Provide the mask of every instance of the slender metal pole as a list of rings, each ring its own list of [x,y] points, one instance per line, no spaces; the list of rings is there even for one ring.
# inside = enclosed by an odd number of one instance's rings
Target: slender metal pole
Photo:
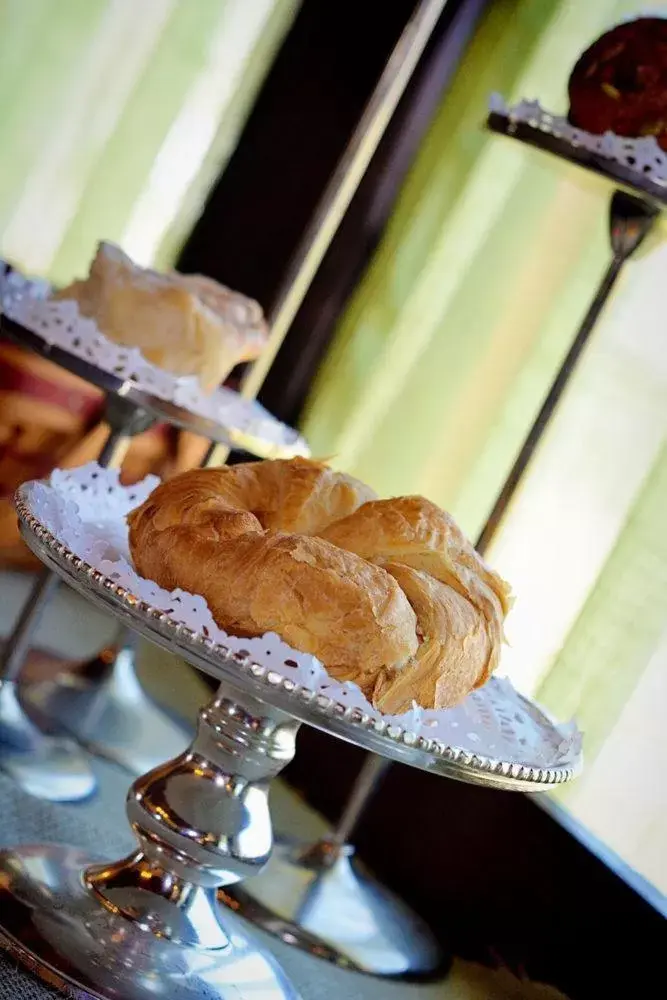
[[[19,675],[34,634],[49,601],[59,584],[59,577],[47,569],[37,579],[30,594],[12,631],[6,640],[0,658],[0,684],[15,683]],[[98,457],[98,463],[103,467],[117,467],[121,464],[131,440],[124,431],[112,429]]]
[[[448,0],[421,0],[403,31],[365,108],[354,132],[327,186],[284,276],[268,319],[270,330],[269,340],[260,356],[249,369],[242,380],[240,392],[247,400],[256,398],[288,331],[386,129]],[[207,466],[224,464],[230,451],[226,445],[212,445],[203,464]]]
[[[568,383],[576,365],[588,341],[598,316],[620,273],[624,260],[614,255],[604,275],[595,297],[540,410],[524,442],[479,536],[476,542],[476,549],[484,556],[497,535],[500,524],[519,486],[557,405]]]
[[[7,639],[0,657],[0,679],[3,684],[16,681],[31,643],[33,633],[41,618],[45,608],[58,585],[59,578],[49,570],[45,570],[39,576],[28,598],[10,635]]]

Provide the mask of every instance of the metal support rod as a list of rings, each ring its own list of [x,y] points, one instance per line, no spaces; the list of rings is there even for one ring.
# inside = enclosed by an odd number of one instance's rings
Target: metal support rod
[[[131,442],[131,438],[124,433],[112,429],[103,446],[97,460],[98,464],[103,468],[120,468],[129,449]]]
[[[29,718],[18,696],[19,681],[25,658],[34,641],[35,632],[46,606],[59,584],[59,577],[47,570],[38,577],[23,607],[16,625],[6,640],[0,659],[0,762],[2,769],[12,777],[24,791],[46,801],[74,802],[86,798],[95,791],[97,780],[84,751],[71,739],[45,732]],[[97,458],[102,467],[120,467],[131,439],[153,422],[153,418],[119,394],[107,395],[104,417],[111,430]]]
[[[604,275],[569,350],[529,431],[476,543],[476,549],[485,555],[496,536],[503,518],[523,479],[532,458],[575,370],[603,308],[608,299],[625,263],[644,241],[653,228],[658,214],[657,209],[638,198],[617,190],[612,196],[610,206],[610,237],[612,256]],[[388,762],[383,758],[369,753],[353,786],[338,824],[321,842],[308,848],[306,852],[311,859],[318,854],[330,865],[332,845],[341,850],[388,769]]]
[[[351,791],[336,826],[317,844],[309,848],[305,853],[314,860],[319,858],[322,864],[330,867],[335,859],[332,854],[338,855],[349,841],[355,827],[372,798],[377,792],[391,764],[389,760],[371,752],[367,752],[363,765],[353,784]]]
[[[496,536],[501,522],[521,482],[529,464],[587,343],[596,321],[620,273],[624,259],[613,256],[604,275],[596,295],[555,379],[520,450],[480,534],[475,547],[482,556],[486,553]]]
[[[658,211],[639,199],[619,191],[612,196],[610,207],[610,238],[612,249],[611,259],[588,310],[517,456],[476,543],[477,551],[484,556],[495,538],[502,520],[522,480],[532,458],[571,378],[577,364],[625,263],[644,240],[654,225]]]
[[[329,834],[328,839],[329,844],[341,847],[348,841],[355,827],[362,812],[379,786],[379,782],[390,765],[390,761],[384,757],[368,753],[354,784],[352,792],[347,801],[342,814],[334,830]]]
[[[0,659],[0,684],[15,683],[19,675],[35,631],[49,601],[59,584],[59,577],[47,569],[38,577],[15,625],[5,642]],[[123,431],[112,428],[98,458],[98,463],[103,467],[117,467],[121,464],[131,440]]]
[[[0,661],[0,678],[2,683],[16,682],[31,643],[34,630],[37,626],[50,599],[57,588],[60,578],[49,570],[45,570],[39,576],[30,594],[9,637],[6,641]]]
[[[270,334],[268,342],[259,358],[250,366],[241,382],[241,395],[247,399],[255,399],[332,241],[399,102],[410,80],[440,16],[448,0],[421,0],[403,31],[364,110],[355,130],[319,202],[312,218],[287,269],[268,317]],[[204,466],[224,465],[230,450],[226,445],[211,445]]]

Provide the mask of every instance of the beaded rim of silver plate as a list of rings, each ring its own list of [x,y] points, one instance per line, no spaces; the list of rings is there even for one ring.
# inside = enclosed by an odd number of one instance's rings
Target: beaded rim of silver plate
[[[335,682],[315,658],[292,648],[272,633],[252,640],[229,636],[215,624],[203,597],[177,590],[170,593],[139,577],[127,560],[125,514],[144,499],[158,482],[153,476],[132,487],[119,486],[117,470],[104,470],[93,463],[76,470],[56,470],[48,481],[26,482],[16,494],[16,506],[24,538],[36,554],[85,596],[115,613],[138,631],[213,676],[312,725],[385,756],[464,781],[527,790],[545,789],[573,779],[582,767],[581,736],[574,724],[559,725],[501,678],[494,678],[455,708],[437,712],[417,708],[401,716],[385,717],[368,704],[356,684]]]

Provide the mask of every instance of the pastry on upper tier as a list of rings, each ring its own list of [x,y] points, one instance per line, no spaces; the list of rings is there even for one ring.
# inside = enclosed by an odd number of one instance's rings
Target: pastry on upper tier
[[[267,330],[261,308],[256,302],[226,288],[210,278],[173,272],[166,274],[137,267],[121,249],[111,243],[101,242],[92,263],[88,278],[76,281],[56,293],[54,298],[75,300],[81,314],[94,320],[102,333],[117,344],[139,348],[148,361],[176,375],[196,375],[205,391],[212,391],[221,384],[238,363],[256,358],[266,342]]]

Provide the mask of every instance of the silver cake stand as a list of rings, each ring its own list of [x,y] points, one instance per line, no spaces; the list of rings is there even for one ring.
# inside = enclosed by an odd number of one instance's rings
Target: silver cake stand
[[[196,738],[181,755],[136,780],[127,797],[127,817],[137,839],[137,850],[119,861],[89,858],[76,849],[55,845],[20,847],[0,855],[0,945],[23,965],[76,1000],[155,1000],[199,1000],[295,997],[294,992],[271,958],[246,937],[245,926],[227,903],[225,888],[261,871],[273,850],[268,798],[269,783],[293,757],[298,726],[302,722],[388,758],[450,778],[498,788],[528,791],[546,790],[575,776],[581,765],[580,749],[528,700],[521,705],[539,735],[540,752],[519,751],[513,760],[492,758],[478,752],[474,733],[462,734],[462,745],[453,746],[373,717],[304,686],[182,624],[171,613],[148,604],[78,556],[47,528],[35,513],[34,484],[27,483],[17,493],[17,508],[24,540],[45,565],[88,599],[116,615],[124,624],[218,680],[221,685],[213,701],[200,711]],[[311,951],[323,958],[321,942],[313,937]],[[273,933],[282,934],[278,921]]]
[[[595,184],[603,193],[610,195],[609,214],[610,261],[562,362],[487,517],[475,547],[483,556],[493,543],[505,515],[594,332],[599,317],[627,261],[646,245],[651,234],[665,232],[659,223],[667,206],[667,183],[655,166],[657,161],[632,155],[638,151],[632,144],[624,143],[625,163],[613,157],[619,146],[613,142],[598,143],[600,149],[588,149],[568,125],[534,104],[525,103],[518,114],[512,109],[491,112],[486,127],[498,134],[548,154],[555,168],[571,167],[578,180]],[[381,898],[379,925],[385,939],[396,936],[400,928],[409,926],[402,913],[402,904],[376,882],[371,882],[354,860],[353,832],[390,766],[386,757],[368,754],[337,823],[323,838],[310,844],[287,839],[278,844],[268,871],[248,885],[229,889],[242,913],[270,932],[277,922],[290,930],[294,945],[299,946],[307,932],[324,934],[339,962],[349,959],[351,950],[348,912],[360,911],[372,901]],[[406,949],[380,954],[376,948],[359,948],[356,941],[356,960],[376,973],[389,972]],[[423,947],[414,951],[414,970],[426,961]]]
[[[65,673],[34,685],[20,686],[21,669],[44,610],[58,584],[58,576],[50,572],[40,575],[0,656],[0,765],[30,794],[52,801],[76,801],[93,794],[97,782],[83,747],[114,761],[135,775],[144,772],[185,746],[191,734],[191,725],[171,717],[146,695],[136,675],[132,639],[123,634],[119,651],[101,679],[97,660],[79,674]],[[123,378],[49,341],[4,313],[0,318],[0,332],[5,338],[44,357],[102,390],[106,395],[105,417],[111,433],[97,461],[104,466],[120,466],[132,438],[156,422],[165,422],[218,444],[247,451],[260,458],[287,457],[308,452],[299,433],[273,419],[258,403],[238,399],[246,419],[237,425],[218,423],[139,388],[130,378]],[[275,433],[269,438],[260,433],[267,420]]]

